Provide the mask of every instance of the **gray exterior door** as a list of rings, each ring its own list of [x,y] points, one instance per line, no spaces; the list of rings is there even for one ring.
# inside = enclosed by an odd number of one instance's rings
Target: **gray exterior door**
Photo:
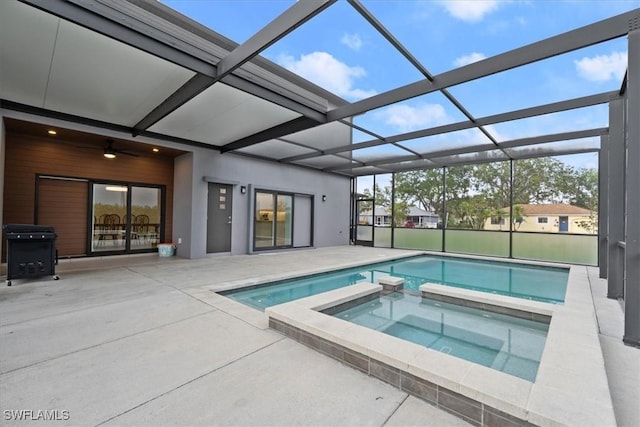
[[[231,252],[232,208],[232,186],[224,184],[208,183],[208,203],[207,226],[207,253]]]

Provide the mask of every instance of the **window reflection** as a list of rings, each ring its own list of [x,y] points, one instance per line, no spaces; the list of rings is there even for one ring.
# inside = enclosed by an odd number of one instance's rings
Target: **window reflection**
[[[254,239],[255,249],[292,247],[293,243],[293,195],[273,192],[256,191],[254,227]]]
[[[144,187],[132,187],[131,202],[131,250],[156,248],[159,241],[159,233],[161,221],[161,189]]]
[[[161,188],[111,184],[101,184],[93,183],[92,213],[92,226],[91,251],[96,252],[133,251],[154,249],[160,241],[160,232],[162,223],[161,204],[162,192]]]
[[[93,184],[93,198],[92,202],[93,218],[92,251],[96,252],[107,251],[124,251],[126,247],[125,234],[125,230],[127,206],[127,197],[128,187],[124,186],[103,184]]]
[[[276,239],[276,246],[292,246],[292,195],[277,195],[277,219],[276,228],[277,232]]]
[[[256,192],[255,217],[254,233],[255,239],[255,248],[266,248],[274,246],[274,225],[273,216],[275,195],[270,193]]]

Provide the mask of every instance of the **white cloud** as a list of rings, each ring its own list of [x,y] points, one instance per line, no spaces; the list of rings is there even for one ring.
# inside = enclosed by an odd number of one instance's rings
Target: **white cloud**
[[[351,49],[355,51],[359,51],[362,46],[363,42],[358,34],[353,34],[345,33],[341,39],[341,43],[345,45]]]
[[[440,3],[447,11],[451,15],[456,18],[468,22],[477,22],[482,20],[484,16],[495,10],[499,7],[499,2],[496,0],[441,0]]]
[[[591,58],[587,57],[574,61],[577,71],[582,78],[592,81],[599,82],[604,82],[614,78],[620,80],[623,78],[627,65],[627,52],[614,52],[610,55],[599,55]]]
[[[474,52],[473,53],[459,57],[454,60],[454,64],[456,67],[460,67],[485,59],[486,57],[483,53]]]
[[[375,118],[382,121],[393,128],[402,133],[434,126],[447,122],[448,118],[445,110],[443,106],[439,104],[423,104],[415,107],[404,104],[393,105],[375,113]]]
[[[354,87],[354,83],[356,79],[367,76],[364,68],[357,66],[349,66],[333,57],[332,55],[326,52],[313,52],[306,55],[302,55],[296,60],[293,56],[287,55],[281,55],[278,60],[279,64],[291,71],[336,94],[336,95],[350,99],[362,99],[375,95],[376,91],[359,89]]]

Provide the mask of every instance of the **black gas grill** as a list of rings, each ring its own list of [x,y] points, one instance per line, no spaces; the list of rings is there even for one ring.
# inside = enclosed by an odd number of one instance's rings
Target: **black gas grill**
[[[55,274],[55,267],[57,260],[55,245],[56,235],[54,227],[28,224],[7,224],[3,226],[5,232],[7,243],[7,285],[11,287],[11,280],[51,275],[55,281],[60,278]]]

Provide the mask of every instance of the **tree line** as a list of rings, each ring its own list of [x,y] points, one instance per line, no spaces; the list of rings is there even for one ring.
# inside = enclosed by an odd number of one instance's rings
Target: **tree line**
[[[487,219],[493,217],[509,220],[511,170],[510,161],[472,165],[454,166],[445,168],[409,171],[395,174],[395,201],[394,212],[395,226],[402,226],[411,206],[415,206],[436,213],[449,228],[459,228],[482,229]],[[513,200],[514,204],[513,219],[516,230],[523,213],[521,204],[564,203],[588,209],[593,212],[592,217],[585,226],[593,228],[595,224],[598,204],[598,171],[594,168],[576,168],[553,158],[538,158],[515,161],[513,177]],[[381,187],[376,183],[373,195],[369,188],[362,191],[366,198],[375,198],[375,206],[384,206],[389,212],[391,207],[391,184]],[[445,191],[443,191],[443,173],[445,173]]]

